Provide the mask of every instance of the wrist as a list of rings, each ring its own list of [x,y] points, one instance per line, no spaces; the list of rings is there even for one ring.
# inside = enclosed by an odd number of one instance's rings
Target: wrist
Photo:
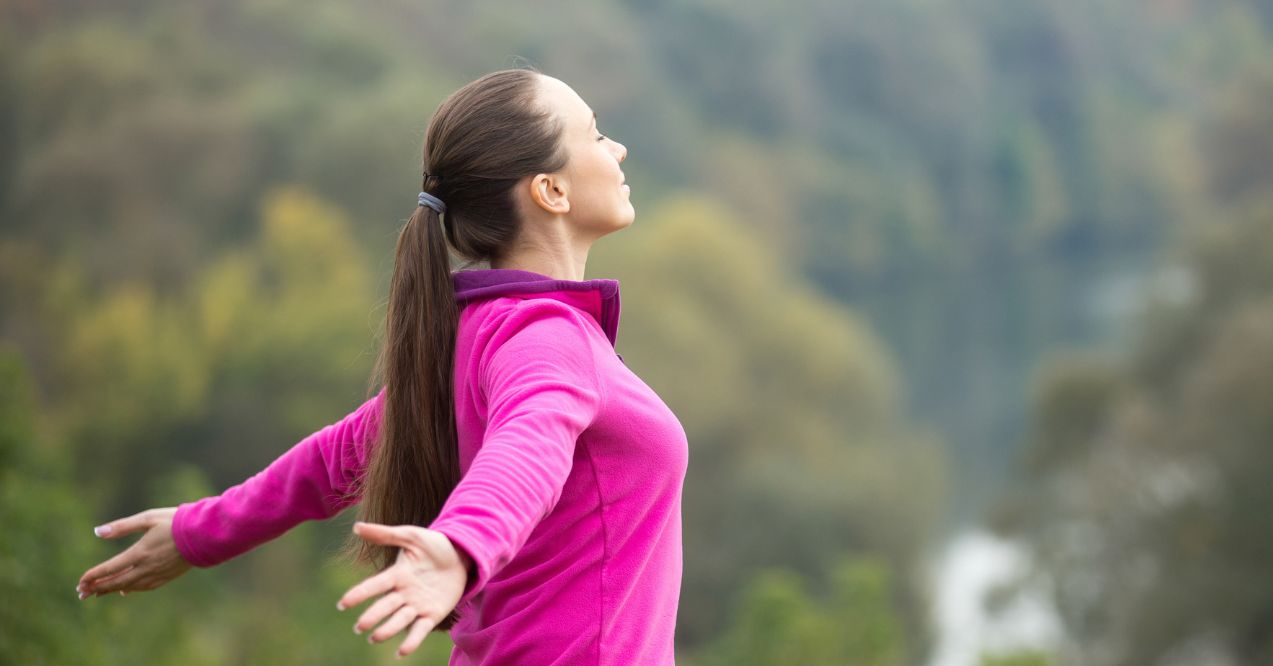
[[[474,560],[469,556],[465,550],[457,545],[452,544],[466,572],[473,574],[476,569]]]
[[[446,543],[455,554],[458,561],[466,574],[467,582],[470,583],[477,577],[477,565],[473,558],[460,543],[450,537],[446,532],[435,530],[431,528],[426,528],[427,530],[443,537]]]

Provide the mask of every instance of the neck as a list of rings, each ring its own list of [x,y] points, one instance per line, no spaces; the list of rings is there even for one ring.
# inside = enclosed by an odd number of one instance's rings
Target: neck
[[[534,244],[520,244],[506,256],[491,260],[490,267],[497,269],[516,269],[534,272],[560,280],[581,281],[585,279],[585,267],[590,244],[586,243],[571,244],[563,239],[559,242],[542,242]]]

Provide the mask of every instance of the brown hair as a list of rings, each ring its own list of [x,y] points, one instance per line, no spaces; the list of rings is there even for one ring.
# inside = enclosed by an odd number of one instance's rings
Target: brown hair
[[[428,124],[423,154],[424,176],[421,188],[447,204],[444,217],[429,206],[418,206],[399,234],[389,295],[383,343],[372,380],[372,391],[385,387],[383,419],[361,485],[360,521],[427,526],[435,519],[460,477],[453,388],[454,358],[459,311],[454,296],[448,246],[471,263],[501,259],[511,248],[521,224],[512,188],[525,176],[558,171],[566,166],[561,120],[536,101],[540,72],[528,67],[491,72],[455,91],[442,102]],[[393,563],[399,549],[370,543],[351,535],[345,553],[382,571]],[[453,613],[436,628],[449,629],[457,616]]]

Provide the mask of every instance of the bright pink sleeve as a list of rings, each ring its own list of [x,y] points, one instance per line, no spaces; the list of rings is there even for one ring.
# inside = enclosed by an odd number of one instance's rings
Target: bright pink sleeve
[[[330,518],[359,500],[361,493],[358,481],[379,428],[384,391],[341,420],[306,437],[256,475],[218,495],[179,505],[173,520],[173,535],[177,550],[194,566],[209,567],[226,561],[282,534],[303,521]]]
[[[577,439],[600,412],[603,396],[589,333],[580,313],[559,301],[532,299],[519,303],[495,332],[477,362],[477,377],[487,403],[487,422],[483,440],[471,464],[429,528],[441,532],[473,559],[476,568],[459,603],[468,602],[520,550],[537,524],[554,509],[570,471]]]

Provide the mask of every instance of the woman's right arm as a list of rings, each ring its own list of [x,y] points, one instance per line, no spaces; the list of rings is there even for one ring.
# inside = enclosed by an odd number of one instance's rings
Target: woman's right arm
[[[126,550],[84,572],[77,586],[80,598],[116,592],[150,590],[169,582],[193,566],[208,567],[225,561],[278,536],[305,520],[328,518],[358,501],[362,493],[358,483],[379,428],[383,391],[343,419],[304,438],[258,474],[218,495],[173,507],[152,509],[94,528],[100,537],[112,539],[144,530],[143,536]]]
[[[384,395],[382,391],[340,421],[325,427],[303,439],[259,473],[218,495],[179,505],[172,521],[172,536],[178,551],[193,566],[208,567],[221,563],[279,536],[303,521],[330,518],[360,499],[359,481],[379,429]]]

